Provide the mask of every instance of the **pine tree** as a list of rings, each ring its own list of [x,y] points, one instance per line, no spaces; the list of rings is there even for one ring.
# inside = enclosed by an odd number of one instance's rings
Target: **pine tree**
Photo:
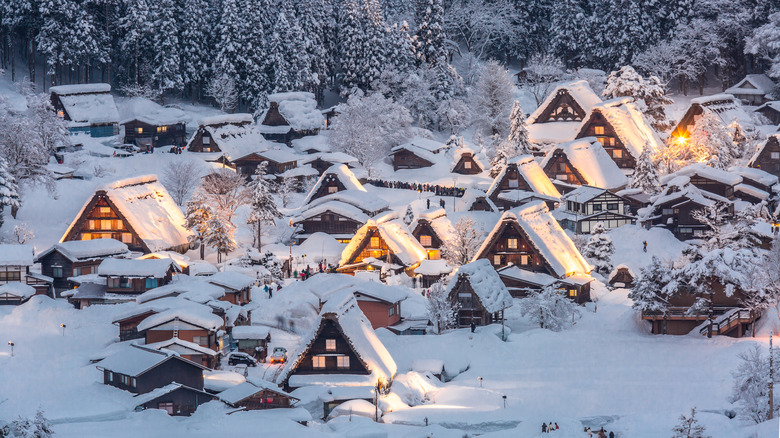
[[[387,56],[387,60],[391,67],[400,72],[409,72],[413,70],[416,61],[416,57],[414,41],[409,32],[409,25],[405,22],[400,24],[393,24],[388,31],[386,36]]]
[[[207,223],[208,231],[206,238],[206,243],[216,249],[217,253],[217,262],[221,264],[222,258],[222,254],[226,255],[235,250],[237,246],[234,237],[235,227],[225,218],[219,215],[212,215]]]
[[[319,101],[323,98],[323,91],[327,87],[329,78],[332,74],[335,66],[335,31],[336,23],[332,0],[297,0],[297,14],[300,26],[304,36],[307,55],[310,63],[309,67],[312,77],[311,84]]]
[[[177,31],[176,8],[173,0],[157,0],[152,2],[151,17],[152,26],[160,31],[152,33],[151,41],[154,52],[153,56],[151,81],[154,88],[160,95],[161,103],[164,103],[164,95],[167,90],[180,89],[183,84],[180,68],[179,43]]]
[[[670,273],[671,269],[670,265],[653,256],[651,263],[647,266],[642,268],[638,277],[634,282],[634,286],[628,296],[633,302],[632,307],[637,310],[643,312],[655,312],[666,313],[669,307],[669,297],[664,293],[664,289],[672,280]]]
[[[365,38],[361,23],[362,15],[359,7],[358,0],[345,0],[341,8],[341,13],[339,20],[338,40],[340,40],[339,55],[340,78],[342,86],[342,94],[347,95],[360,86],[362,78],[359,69],[360,58],[362,57],[365,44]]]
[[[637,160],[635,169],[628,187],[641,189],[643,193],[652,194],[659,193],[661,184],[658,172],[652,160],[650,153],[650,147],[646,144],[642,152]]]
[[[257,235],[257,248],[262,249],[262,224],[267,223],[273,224],[274,219],[282,217],[282,215],[277,208],[269,187],[269,181],[265,179],[267,162],[263,162],[257,168],[250,184],[251,196],[251,212],[247,223],[256,225]]]
[[[272,71],[271,89],[275,92],[293,91],[311,89],[312,79],[310,69],[311,63],[308,57],[308,53],[301,49],[306,47],[306,42],[302,31],[289,2],[285,2],[288,6],[283,8],[279,15],[269,42],[269,60]]]
[[[241,7],[238,0],[224,0],[222,4],[222,12],[218,28],[219,37],[215,48],[217,51],[212,69],[215,77],[222,77],[224,81],[231,81],[237,86],[245,83],[244,78],[247,52],[244,46],[244,33],[245,25]]]
[[[541,290],[531,290],[526,297],[520,300],[520,310],[523,317],[527,316],[534,322],[539,324],[540,328],[547,329],[554,331],[560,331],[572,324],[574,318],[581,314],[578,305],[558,291],[554,286],[548,286]]]
[[[671,104],[672,100],[666,95],[666,89],[658,77],[654,76],[645,79],[630,66],[623,66],[619,70],[611,72],[606,78],[606,86],[602,93],[605,98],[633,97],[643,113],[649,120],[652,126],[659,131],[665,131],[671,127],[665,113],[665,106]]]
[[[443,28],[444,16],[443,0],[418,0],[416,15],[417,30],[415,36],[416,52],[421,63],[428,64],[434,64],[442,60],[446,60],[447,55],[447,51],[445,46],[446,38]]]
[[[194,233],[189,237],[191,245],[198,244],[200,248],[200,257],[203,261],[205,254],[205,250],[206,240],[209,234],[209,223],[214,214],[213,210],[206,198],[197,190],[190,200],[186,203],[185,218],[185,228]]]
[[[610,273],[612,268],[611,258],[615,251],[614,245],[608,234],[608,230],[601,221],[595,225],[591,231],[591,235],[583,251],[583,255],[588,258],[591,263],[593,263],[596,271],[606,275]]]
[[[410,203],[407,207],[406,212],[403,218],[403,222],[408,226],[414,221],[414,214]]]
[[[673,438],[711,438],[705,434],[705,427],[699,423],[695,417],[696,413],[696,408],[692,408],[689,416],[681,415],[680,422],[672,429],[674,433]]]
[[[12,208],[12,213],[21,206],[21,199],[19,193],[19,189],[13,176],[8,169],[7,161],[0,155],[0,228],[4,222],[2,213],[6,206]]]
[[[578,65],[580,61],[585,54],[584,47],[588,34],[588,20],[579,0],[563,0],[556,3],[556,6],[552,10],[552,15],[550,29],[551,34],[550,45],[551,52],[564,61],[565,65],[569,67]]]
[[[272,79],[275,59],[270,49],[270,43],[273,26],[272,18],[277,9],[271,0],[254,0],[246,3],[242,9],[241,38],[245,47],[249,48],[243,60],[242,66],[243,72],[240,83],[241,97],[251,104],[251,108],[256,110],[267,107],[267,95],[273,88]]]
[[[210,67],[210,53],[212,53],[211,38],[208,31],[216,25],[213,21],[209,0],[188,0],[182,4],[182,12],[181,21],[187,25],[182,25],[180,41],[180,69],[184,86],[189,87],[189,93],[194,103],[196,94],[194,87],[198,88],[197,97],[200,102],[200,92],[204,82],[209,77]]]
[[[150,52],[152,22],[152,18],[149,6],[146,0],[127,0],[126,7],[126,14],[121,17],[118,24],[120,37],[119,47],[122,53],[129,58],[128,60],[133,79],[131,83],[136,86],[140,85],[143,79],[141,75],[146,63],[146,54]]]
[[[525,114],[518,100],[515,100],[510,115],[510,127],[508,141],[514,144],[517,150],[517,155],[523,155],[532,153],[532,149],[526,124],[526,119]]]

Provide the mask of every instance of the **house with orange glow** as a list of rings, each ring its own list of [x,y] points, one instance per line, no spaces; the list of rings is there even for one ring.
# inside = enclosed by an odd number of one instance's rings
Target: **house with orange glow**
[[[441,251],[445,241],[453,235],[454,229],[451,222],[447,216],[444,209],[440,208],[421,213],[409,226],[412,234],[423,247],[427,251],[427,260],[436,260],[441,259]]]
[[[524,155],[509,160],[502,170],[496,177],[486,193],[487,197],[497,206],[503,210],[507,210],[527,203],[540,200],[546,202],[549,208],[553,209],[560,199],[560,194],[539,165],[531,155]]]
[[[746,111],[738,100],[732,94],[717,94],[710,96],[706,96],[692,99],[690,105],[675,127],[672,131],[672,138],[679,142],[683,142],[690,137],[690,133],[697,120],[706,112],[714,115],[720,120],[724,127],[729,127],[735,120],[743,126],[753,124],[753,118],[750,113]]]
[[[427,259],[428,253],[412,234],[404,223],[399,219],[380,222],[371,219],[359,229],[343,251],[336,271],[342,273],[353,274],[357,271],[389,270],[396,273],[405,272],[411,275],[415,267],[423,260]]]

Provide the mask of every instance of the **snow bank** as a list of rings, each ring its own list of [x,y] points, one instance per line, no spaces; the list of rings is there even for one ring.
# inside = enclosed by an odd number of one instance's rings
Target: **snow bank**
[[[32,245],[4,244],[0,244],[0,266],[33,266],[33,257],[34,249]]]

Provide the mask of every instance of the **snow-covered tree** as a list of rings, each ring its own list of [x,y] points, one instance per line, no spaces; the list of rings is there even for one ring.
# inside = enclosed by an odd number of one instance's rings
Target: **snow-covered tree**
[[[13,175],[9,170],[5,159],[0,155],[0,226],[1,228],[4,221],[2,214],[6,207],[10,207],[12,211],[12,215],[21,205],[21,200],[18,186]]]
[[[227,73],[219,73],[212,78],[209,82],[206,91],[208,96],[213,97],[219,105],[222,112],[231,111],[231,112],[235,109],[238,102],[238,92],[237,92],[235,79]]]
[[[212,9],[209,0],[190,0],[183,3],[181,21],[188,24],[182,27],[180,41],[180,69],[184,86],[189,87],[189,93],[194,103],[196,94],[200,103],[201,89],[210,72],[211,35],[209,30],[215,25],[212,18],[218,12]],[[197,87],[197,94],[194,88]]]
[[[728,169],[734,162],[741,155],[732,139],[730,134],[717,115],[710,112],[704,112],[697,120],[694,126],[690,131],[690,137],[687,142],[689,154],[689,160],[700,162],[706,162],[709,166],[721,169]]]
[[[711,438],[705,434],[706,428],[702,425],[701,425],[696,417],[696,409],[694,406],[691,410],[690,416],[682,415],[681,414],[680,421],[672,430],[674,433],[672,438]]]
[[[341,114],[333,122],[329,141],[333,148],[355,157],[361,165],[367,169],[371,175],[374,163],[387,156],[391,148],[399,144],[407,138],[411,121],[408,110],[391,99],[386,98],[380,93],[374,93],[364,97],[357,95],[351,96],[346,103],[340,106]]]
[[[442,101],[436,111],[436,116],[439,121],[440,128],[449,129],[451,134],[459,134],[462,130],[466,128],[471,117],[470,109],[466,103],[460,99],[455,98]]]
[[[762,58],[770,67],[767,73],[774,78],[780,78],[780,10],[769,15],[767,23],[753,30],[751,35],[745,40],[745,52]]]
[[[121,17],[118,23],[120,38],[119,47],[129,60],[133,80],[129,81],[136,86],[142,84],[142,71],[145,67],[146,57],[150,51],[152,26],[153,19],[147,0],[127,0],[126,7],[126,14]]]
[[[9,429],[13,433],[12,437],[21,438],[51,438],[54,434],[51,423],[45,416],[42,410],[39,408],[36,412],[35,416],[32,420],[28,418],[24,418],[20,416],[12,422]]]
[[[666,90],[660,79],[655,76],[644,78],[640,75],[630,66],[623,66],[619,70],[611,72],[606,78],[606,86],[602,93],[605,98],[633,97],[638,104],[641,110],[655,129],[661,132],[671,128],[665,113],[665,106],[671,104],[672,100],[666,95]]]
[[[738,405],[738,413],[743,419],[760,423],[769,419],[769,390],[770,386],[769,371],[769,360],[759,345],[753,345],[751,349],[737,354],[740,361],[737,368],[732,373],[734,381],[730,402]],[[780,404],[776,404],[775,409],[775,414],[780,413]],[[776,385],[778,381],[774,381],[771,385]]]
[[[595,271],[607,275],[611,272],[612,268],[611,258],[615,251],[614,244],[608,234],[608,230],[602,222],[598,222],[591,231],[591,235],[587,243],[584,248],[583,254],[595,268]]]
[[[222,254],[226,255],[235,250],[237,246],[234,235],[235,231],[235,227],[228,219],[221,215],[217,214],[211,216],[207,224],[208,230],[206,237],[206,243],[217,251],[217,262],[221,264],[222,258]]]
[[[482,243],[482,232],[478,230],[477,223],[472,219],[468,217],[462,217],[453,225],[454,231],[451,237],[445,240],[442,249],[442,256],[451,264],[455,266],[460,266],[468,263],[472,260]]]
[[[186,205],[185,214],[185,228],[194,233],[189,237],[191,246],[199,245],[200,251],[200,257],[203,261],[205,254],[205,247],[208,236],[211,217],[214,216],[214,211],[207,199],[201,192],[196,191]]]
[[[416,17],[417,29],[415,35],[416,52],[420,62],[426,64],[433,64],[439,62],[447,58],[446,39],[443,26],[444,24],[444,11],[443,0],[419,0],[416,11]]]
[[[150,3],[151,7],[150,14],[152,27],[160,31],[151,33],[151,45],[153,52],[151,83],[159,95],[163,104],[165,91],[182,88],[183,82],[181,73],[180,48],[178,33],[177,10],[174,0],[155,0]]]
[[[508,71],[496,61],[490,61],[485,63],[471,93],[472,107],[475,120],[486,135],[498,135],[505,139],[509,131],[510,112],[514,98],[514,86],[511,81]]]
[[[278,186],[278,193],[282,201],[282,203],[285,208],[289,206],[290,203],[293,199],[293,195],[301,191],[301,182],[297,178],[293,177],[284,177],[281,182]]]
[[[405,214],[403,218],[403,222],[408,226],[414,221],[414,212],[413,212],[411,204],[410,203],[407,207]]]
[[[13,231],[15,242],[21,245],[31,241],[35,238],[35,234],[33,230],[28,223],[22,222],[21,224],[15,225]]]
[[[582,7],[582,3],[578,0],[562,0],[556,4],[552,11],[550,31],[551,35],[550,45],[552,53],[561,59],[568,66],[576,66],[586,54],[586,48],[588,41],[590,20]]]
[[[456,301],[450,300],[446,292],[446,288],[438,281],[430,287],[426,296],[426,307],[429,318],[436,330],[436,334],[440,334],[445,330],[455,327],[457,322],[457,313],[460,306]]]
[[[245,185],[244,177],[229,169],[219,169],[213,171],[205,176],[199,190],[212,206],[216,214],[223,217],[226,222],[230,222],[237,208],[247,201],[248,194]]]
[[[661,185],[658,171],[653,162],[653,158],[650,152],[650,148],[647,143],[637,160],[634,172],[629,183],[629,188],[637,188],[648,194],[655,194],[659,192]]]
[[[490,173],[491,177],[497,176],[510,159],[522,155],[531,153],[531,146],[525,121],[525,115],[518,101],[514,101],[510,115],[510,126],[508,138],[504,141],[500,143],[496,149],[495,155],[491,162],[491,168]]]
[[[246,28],[242,6],[239,0],[223,0],[222,5],[221,16],[216,31],[218,35],[216,46],[216,52],[212,69],[214,76],[214,80],[221,84],[219,88],[227,91],[231,82],[234,92],[243,82],[246,70],[248,52],[245,48]],[[216,93],[208,92],[212,96]],[[234,106],[227,106],[232,110]],[[227,94],[223,91],[222,96]]]
[[[261,266],[265,267],[268,272],[268,277],[263,279],[266,284],[269,283],[281,284],[283,278],[282,263],[274,254],[267,250],[260,258],[259,263]]]
[[[322,91],[327,87],[329,77],[334,73],[336,58],[336,40],[335,36],[336,20],[333,2],[329,0],[297,0],[298,19],[306,41],[305,45],[310,63],[309,69],[312,76],[312,85],[318,98],[322,98]]]
[[[549,286],[541,290],[530,290],[527,296],[519,301],[520,309],[522,317],[528,317],[535,323],[539,324],[540,328],[547,329],[554,331],[560,331],[570,326],[581,314],[579,306],[560,292],[553,286]]]
[[[251,193],[250,215],[247,223],[254,225],[257,231],[256,238],[257,249],[261,249],[262,245],[262,228],[263,224],[273,224],[275,219],[282,217],[277,207],[270,190],[270,182],[265,178],[268,162],[262,162],[257,168],[249,185],[249,189]]]
[[[162,182],[178,206],[183,206],[188,197],[193,191],[197,185],[201,177],[203,167],[200,162],[192,159],[177,159],[170,162],[163,170]]]
[[[501,47],[511,41],[516,31],[515,25],[520,13],[511,0],[455,0],[446,4],[444,19],[444,30],[453,40],[464,43],[467,52],[474,54],[475,58],[484,59],[491,56],[500,55]]]
[[[381,9],[375,0],[345,0],[341,7],[341,12],[339,20],[340,63],[341,69],[342,95],[351,95],[356,89],[368,90],[379,77],[387,62],[385,52],[386,39]]]
[[[669,297],[665,292],[665,287],[672,281],[671,270],[671,265],[664,262],[654,255],[651,262],[648,266],[642,268],[638,277],[635,279],[634,286],[628,296],[633,302],[632,307],[637,310],[644,312],[660,312],[664,314],[668,311],[669,305]]]
[[[533,96],[536,102],[537,106],[541,104],[551,91],[555,83],[560,80],[564,73],[562,61],[550,53],[536,53],[529,61],[528,65],[524,70],[525,75],[521,76],[521,83]]]
[[[268,62],[272,72],[270,88],[274,92],[280,92],[310,89],[312,83],[311,68],[311,62],[305,49],[306,41],[303,32],[292,8],[292,2],[283,2],[281,11],[278,16],[268,43]]]

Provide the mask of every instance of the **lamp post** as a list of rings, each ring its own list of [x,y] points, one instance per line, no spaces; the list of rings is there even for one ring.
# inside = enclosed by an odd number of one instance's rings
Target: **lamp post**
[[[456,201],[457,189],[456,190],[457,182],[457,177],[453,177],[453,212],[455,212],[456,205]]]
[[[770,420],[773,419],[773,409],[774,411],[773,394],[774,379],[773,370],[773,341],[772,334],[770,331],[770,338],[769,347],[770,345],[769,358],[770,363],[769,370],[769,414],[768,416]]]
[[[14,349],[15,343],[11,341],[9,341],[8,344],[10,346],[11,350],[11,355],[13,358],[14,354]]]
[[[506,395],[502,395],[503,403],[503,407],[506,408],[506,403],[507,397]]]
[[[479,377],[477,378],[479,382],[480,388],[482,388],[482,384],[483,378],[481,377]]]
[[[62,323],[60,326],[62,329],[62,334],[64,338],[65,334],[66,324]]]

